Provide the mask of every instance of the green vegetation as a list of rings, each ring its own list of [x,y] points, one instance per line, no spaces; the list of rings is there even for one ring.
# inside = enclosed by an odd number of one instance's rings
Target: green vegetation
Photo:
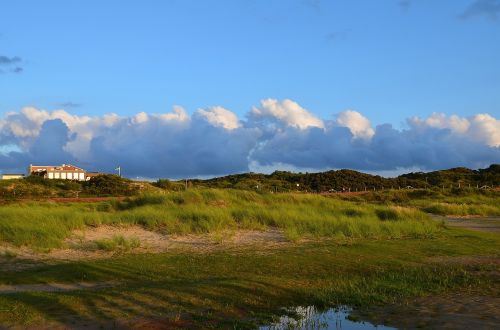
[[[61,204],[42,202],[37,202],[10,204],[0,208],[0,241],[6,242],[19,246],[25,245],[40,248],[60,247],[64,239],[75,229],[104,224],[131,224],[143,226],[147,229],[170,234],[193,234],[216,233],[228,230],[241,229],[263,230],[267,228],[277,228],[283,230],[289,239],[294,241],[304,237],[329,238],[361,238],[384,239],[419,238],[436,238],[443,229],[442,225],[429,219],[426,214],[416,209],[393,205],[381,205],[352,201],[345,201],[329,196],[301,194],[260,194],[248,191],[204,189],[194,189],[188,191],[164,194],[153,194],[143,195],[121,201],[115,200],[92,204],[78,203]]]
[[[109,251],[128,251],[132,249],[136,248],[140,246],[140,240],[134,237],[130,238],[126,238],[121,235],[116,235],[109,239],[104,239],[93,241],[99,249]]]
[[[39,322],[56,321],[76,327],[101,321],[104,328],[112,327],[115,322],[150,319],[174,327],[213,329],[218,328],[251,328],[270,321],[285,306],[305,305],[330,306],[341,304],[362,307],[393,302],[409,297],[446,292],[451,290],[488,289],[494,285],[495,277],[489,271],[498,271],[497,266],[448,262],[463,256],[490,255],[499,258],[500,242],[498,236],[453,229],[439,238],[431,240],[412,239],[400,240],[359,240],[351,244],[340,244],[331,240],[293,245],[258,253],[259,248],[235,251],[216,251],[208,253],[179,253],[128,255],[102,260],[44,265],[24,270],[0,269],[0,283],[9,284],[96,282],[117,281],[116,287],[94,290],[84,290],[60,293],[30,292],[0,295],[0,323],[4,325],[35,325]]]
[[[487,188],[500,186],[500,165],[495,164],[485,169],[472,170],[465,168],[456,168],[425,173],[421,172],[405,174],[395,178],[385,178],[380,176],[367,174],[351,170],[328,171],[317,173],[296,173],[281,171],[277,171],[269,175],[254,173],[248,173],[221,177],[205,180],[189,180],[194,187],[243,189],[247,190],[280,192],[301,191],[313,192],[344,191],[367,191],[405,188],[409,187],[416,188],[444,188],[448,189],[456,187]],[[156,183],[158,187],[174,190],[182,187],[182,182],[170,182],[166,186],[161,180]]]
[[[39,198],[42,199],[60,197],[110,196],[128,196],[135,195],[144,189],[152,189],[151,185],[144,183],[139,183],[113,175],[99,175],[85,182],[57,179],[47,179],[37,176],[29,176],[23,179],[7,180],[0,180],[0,199],[8,200],[19,199]]]
[[[389,204],[417,208],[427,213],[442,215],[469,216],[500,216],[500,191],[488,190],[478,190],[465,188],[461,189],[444,190],[442,189],[399,190],[376,192],[353,196],[338,196],[344,200],[382,204]]]
[[[278,171],[268,175],[253,173],[238,174],[204,180],[194,179],[177,181],[162,179],[152,183],[146,182],[136,182],[113,175],[100,175],[92,178],[87,182],[64,180],[49,180],[36,176],[29,176],[23,179],[11,180],[0,180],[0,200],[24,199],[35,198],[43,199],[57,197],[124,196],[132,196],[145,191],[154,192],[159,190],[174,191],[183,191],[187,188],[207,188],[248,190],[262,192],[350,192],[373,191],[408,188],[453,190],[457,188],[473,188],[478,192],[500,186],[500,165],[494,164],[485,169],[473,170],[462,168],[457,168],[425,173],[421,172],[405,174],[395,178],[386,178],[350,170],[329,171],[318,173],[297,173]]]
[[[228,185],[219,179],[214,179],[221,188],[237,187],[242,189],[222,189],[204,188],[207,181],[193,181],[185,191],[184,183],[165,180],[152,184],[136,183],[113,176],[82,183],[42,180],[35,178],[0,183],[0,192],[4,198],[0,211],[0,275],[0,284],[21,285],[88,282],[111,283],[111,287],[63,292],[33,292],[0,293],[0,325],[7,327],[36,327],[41,324],[47,327],[57,324],[75,328],[89,326],[112,328],[118,325],[147,320],[144,327],[164,326],[174,328],[252,328],[271,321],[285,307],[301,305],[331,306],[348,305],[363,308],[397,302],[412,297],[456,291],[498,291],[498,259],[500,255],[500,237],[496,234],[475,232],[447,227],[445,223],[431,219],[428,213],[447,215],[500,215],[500,191],[475,189],[467,187],[372,191],[355,194],[307,194],[303,192],[270,193],[296,187],[292,174],[289,179],[271,181],[238,179]],[[73,231],[103,225],[129,226],[136,225],[164,234],[207,234],[218,245],[215,249],[171,250],[162,253],[134,254],[141,243],[139,239],[119,235],[91,241],[91,249],[118,252],[105,259],[72,261],[49,261],[25,260],[25,253],[33,248],[39,256],[48,250],[64,246],[64,241]],[[272,229],[283,232],[289,243],[264,246],[254,242],[247,246],[224,245],[225,240],[237,233],[239,229],[264,230]],[[76,190],[81,196],[132,195],[126,198],[98,199],[94,202],[60,203],[55,200],[27,201],[30,196],[72,196]],[[311,181],[314,175],[298,175],[300,190],[326,189],[328,185]],[[486,178],[495,167],[476,174]],[[464,171],[452,170],[448,175],[453,177]],[[19,198],[19,186],[28,191]]]

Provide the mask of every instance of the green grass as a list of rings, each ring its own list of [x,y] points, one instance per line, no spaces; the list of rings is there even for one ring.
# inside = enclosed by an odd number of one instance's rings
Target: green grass
[[[400,206],[416,208],[425,212],[442,215],[469,216],[469,215],[484,216],[500,216],[500,191],[479,190],[475,189],[463,188],[449,190],[435,189],[431,190],[427,189],[413,190],[397,190],[378,192],[371,192],[363,195],[355,196],[338,196],[340,199],[352,201],[363,201],[371,203],[399,205]]]
[[[495,195],[446,195],[439,192],[426,191],[377,193],[359,196],[292,194],[260,194],[248,191],[204,189],[194,189],[183,192],[139,196],[122,201],[109,201],[91,204],[61,204],[46,202],[8,204],[0,207],[0,241],[40,249],[58,248],[74,229],[103,225],[139,225],[148,229],[169,234],[209,234],[217,244],[239,229],[263,230],[275,227],[283,231],[288,240],[297,244],[280,245],[272,249],[248,248],[206,251],[151,254],[119,253],[108,259],[40,264],[33,267],[10,253],[0,254],[0,284],[21,284],[95,282],[116,281],[116,287],[103,289],[53,293],[30,292],[0,295],[0,325],[21,327],[58,322],[75,327],[102,322],[102,328],[113,328],[115,320],[146,318],[179,327],[212,329],[225,328],[254,328],[260,324],[267,323],[285,307],[304,305],[328,306],[347,305],[367,308],[373,304],[387,304],[411,297],[453,291],[488,290],[499,283],[491,274],[498,271],[497,265],[444,262],[445,258],[486,256],[500,258],[500,237],[494,234],[447,228],[441,223],[431,220],[423,210],[435,204],[469,205],[467,212],[485,212],[474,208],[483,205],[494,207]],[[117,236],[94,242],[99,249],[110,251],[129,251],[141,244],[138,240]]]
[[[145,195],[123,201],[112,201],[93,204],[61,204],[42,202],[36,202],[21,204],[9,204],[0,208],[0,241],[6,242],[19,246],[29,246],[41,249],[47,249],[62,246],[64,239],[76,229],[105,224],[117,225],[130,224],[140,225],[147,229],[170,234],[203,234],[240,229],[263,230],[267,228],[275,228],[282,229],[290,240],[295,241],[303,237],[338,237],[384,239],[417,238],[436,238],[443,229],[442,225],[429,219],[427,215],[415,208],[392,205],[369,204],[365,202],[347,201],[320,195],[292,194],[259,194],[247,191],[229,190],[201,189],[165,194]]]
[[[433,240],[410,239],[402,240],[378,240],[356,239],[349,244],[340,244],[334,240],[294,245],[261,253],[251,250],[199,253],[126,255],[104,260],[64,263],[17,271],[0,270],[0,284],[23,284],[84,281],[97,282],[114,280],[121,282],[115,288],[59,293],[20,293],[0,296],[0,323],[4,325],[33,325],[50,320],[69,324],[92,323],[101,321],[142,317],[173,322],[179,326],[194,328],[251,328],[269,321],[283,307],[301,305],[332,306],[340,304],[363,307],[394,302],[409,297],[449,291],[483,288],[487,290],[495,281],[487,275],[490,266],[458,264],[432,261],[434,257],[487,255],[499,257],[500,239],[496,235],[469,232],[462,230],[451,230],[441,237]]]
[[[98,249],[109,251],[128,251],[132,249],[136,248],[140,246],[140,240],[135,237],[126,238],[121,235],[116,235],[109,239],[102,239],[94,241]]]

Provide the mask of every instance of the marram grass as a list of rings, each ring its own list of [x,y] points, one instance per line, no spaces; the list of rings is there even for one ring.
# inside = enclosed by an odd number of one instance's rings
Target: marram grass
[[[122,201],[112,201],[90,204],[63,204],[35,202],[30,203],[12,204],[0,207],[0,241],[6,242],[19,246],[23,245],[38,248],[51,248],[61,246],[65,238],[69,236],[72,230],[104,224],[121,225],[134,224],[142,226],[147,229],[169,234],[194,234],[217,233],[226,230],[248,229],[261,230],[272,228],[283,230],[287,238],[294,241],[304,237],[320,238],[325,237],[388,239],[415,238],[433,238],[443,230],[442,224],[429,219],[425,213],[414,208],[388,205],[370,204],[366,202],[346,201],[326,196],[299,194],[259,194],[254,192],[234,190],[194,189],[189,191],[162,194],[144,195]]]

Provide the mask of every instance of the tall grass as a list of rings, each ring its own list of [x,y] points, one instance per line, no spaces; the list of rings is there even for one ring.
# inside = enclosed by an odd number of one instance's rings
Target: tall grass
[[[324,196],[299,194],[260,194],[248,191],[204,189],[194,189],[189,191],[164,194],[144,195],[122,201],[112,201],[93,204],[66,204],[46,203],[14,204],[0,207],[0,241],[42,248],[59,247],[72,230],[105,224],[135,224],[153,230],[168,234],[209,233],[217,233],[225,230],[246,229],[262,230],[268,228],[282,229],[290,240],[296,240],[304,236],[315,237],[338,237],[388,239],[411,237],[412,238],[431,238],[436,236],[442,229],[438,223],[428,219],[426,214],[413,208],[341,200]]]
[[[373,192],[361,195],[353,196],[345,196],[341,195],[336,197],[343,200],[384,204],[388,203],[408,207],[417,208],[425,212],[442,215],[447,215],[466,216],[470,215],[485,216],[500,216],[500,191],[486,190],[481,190],[469,188],[463,188],[461,189],[449,189],[445,190],[439,189],[401,190],[397,190],[378,192]]]

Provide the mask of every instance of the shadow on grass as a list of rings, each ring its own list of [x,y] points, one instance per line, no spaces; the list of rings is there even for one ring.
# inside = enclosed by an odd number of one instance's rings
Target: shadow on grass
[[[125,282],[117,287],[94,290],[85,290],[66,292],[29,292],[0,295],[1,305],[14,306],[22,306],[8,315],[0,315],[0,321],[7,325],[46,324],[50,327],[55,324],[61,324],[72,327],[113,327],[120,325],[125,327],[132,326],[131,322],[139,320],[155,320],[156,326],[165,325],[201,328],[213,328],[224,327],[255,328],[257,320],[270,320],[271,312],[278,312],[278,308],[298,299],[298,293],[281,286],[259,281],[243,280],[233,277],[206,277],[206,278],[193,280],[182,278],[174,278],[157,281],[143,281]],[[93,269],[87,269],[88,273],[104,271],[100,266]],[[125,271],[120,266],[112,271],[120,274]]]

